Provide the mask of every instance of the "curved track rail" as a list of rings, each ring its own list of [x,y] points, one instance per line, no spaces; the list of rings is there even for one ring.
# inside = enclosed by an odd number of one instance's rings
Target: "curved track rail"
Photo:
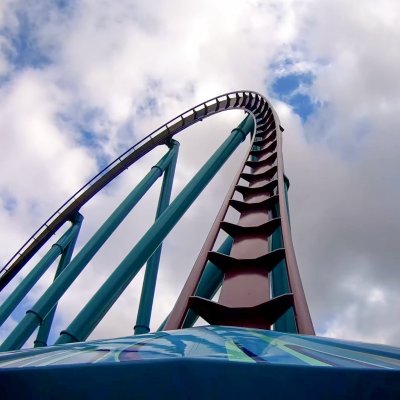
[[[9,282],[52,235],[66,222],[72,219],[77,212],[95,195],[126,169],[157,146],[165,144],[177,133],[207,117],[226,110],[241,109],[253,113],[255,103],[265,105],[267,100],[261,95],[255,92],[239,91],[225,94],[208,100],[195,106],[176,117],[152,132],[122,154],[91,179],[73,195],[41,225],[4,266],[0,271],[0,291],[4,288]]]
[[[2,290],[33,256],[65,222],[72,220],[83,205],[126,169],[157,146],[167,144],[174,135],[201,120],[222,111],[238,109],[245,110],[254,117],[256,133],[264,128],[268,120],[272,117],[276,128],[276,143],[278,178],[279,210],[280,208],[283,242],[286,252],[287,267],[292,290],[295,294],[294,304],[296,313],[306,313],[307,319],[311,322],[299,274],[291,237],[289,219],[286,206],[281,143],[281,128],[277,114],[264,96],[256,92],[248,91],[237,91],[224,94],[201,103],[174,118],[151,133],[125,152],[100,172],[70,198],[41,226],[0,271],[0,290]],[[309,329],[299,329],[305,333]]]

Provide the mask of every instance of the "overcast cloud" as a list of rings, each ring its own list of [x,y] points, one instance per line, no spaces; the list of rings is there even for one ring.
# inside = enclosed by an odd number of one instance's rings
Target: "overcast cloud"
[[[400,109],[400,81],[399,76],[400,6],[397,0],[349,2],[344,0],[183,2],[177,1],[33,1],[3,0],[0,4],[0,192],[0,265],[4,264],[17,248],[64,200],[115,157],[164,122],[201,101],[232,90],[254,90],[265,94],[275,106],[284,127],[284,168],[291,181],[289,197],[294,245],[313,320],[318,334],[340,338],[400,345],[399,245],[400,225],[398,177],[400,144],[398,132]],[[171,308],[198,253],[245,148],[240,148],[165,242],[151,327],[155,330]],[[155,186],[84,271],[61,301],[52,337],[65,328],[152,223],[159,186]],[[175,137],[182,143],[174,191],[175,195],[243,117],[243,112],[231,111],[208,119]],[[165,151],[160,148],[134,166],[81,210],[85,217],[79,248]],[[96,338],[132,334],[140,291],[140,274],[90,337]],[[53,278],[50,270],[6,325],[12,327]]]

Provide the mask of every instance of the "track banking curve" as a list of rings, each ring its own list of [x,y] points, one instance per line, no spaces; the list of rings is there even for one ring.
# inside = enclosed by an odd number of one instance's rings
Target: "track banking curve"
[[[266,102],[262,95],[253,92],[243,91],[229,93],[210,99],[195,106],[167,122],[142,139],[118,157],[97,174],[75,193],[52,214],[33,234],[21,247],[17,252],[0,270],[0,291],[4,288],[8,283],[40,248],[66,221],[71,220],[83,205],[126,169],[157,146],[165,144],[176,134],[193,124],[219,112],[234,109],[244,109],[249,112],[253,113],[247,100],[257,97],[260,102]]]
[[[37,229],[34,233],[0,271],[0,292],[35,254],[65,222],[72,220],[80,209],[84,205],[103,188],[130,166],[157,146],[167,144],[172,138],[176,134],[190,126],[214,114],[228,110],[244,110],[253,116],[255,123],[255,132],[263,127],[272,113],[277,135],[278,194],[280,198],[279,205],[281,215],[282,233],[286,254],[288,272],[292,286],[292,292],[297,293],[300,298],[294,300],[296,313],[304,311],[309,314],[299,274],[291,237],[289,221],[286,206],[283,167],[281,129],[278,116],[272,106],[263,95],[253,91],[235,91],[212,98],[193,107],[169,121],[148,135],[122,154],[88,182],[71,197]]]

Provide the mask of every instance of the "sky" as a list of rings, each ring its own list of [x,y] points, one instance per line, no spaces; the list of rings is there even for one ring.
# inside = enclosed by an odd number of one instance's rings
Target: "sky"
[[[400,3],[395,0],[349,2],[344,0],[304,0],[268,1],[238,0],[190,2],[184,1],[38,0],[34,2],[3,0],[0,5],[0,265],[4,264],[41,223],[93,175],[129,147],[163,123],[203,100],[234,90],[254,90],[264,94],[276,108],[284,130],[284,168],[291,182],[289,195],[293,241],[310,310],[317,335],[400,346],[400,298],[399,285],[400,191],[396,183],[400,166],[400,137],[397,131],[400,119],[400,81],[399,77]],[[245,150],[242,145],[165,241],[151,326],[155,330],[169,312],[195,260]],[[60,302],[51,337],[55,339],[81,309],[153,222],[160,183],[156,184],[87,267]],[[243,117],[242,111],[229,111],[207,119],[175,137],[182,142],[173,193],[174,197]],[[117,205],[166,151],[160,147],[129,169],[81,210],[85,218],[77,247],[78,251]],[[92,334],[96,338],[132,335],[143,274],[139,274]],[[53,279],[54,269],[48,271],[1,330],[2,339]],[[32,267],[27,267],[10,287],[1,294],[0,301]],[[30,265],[44,255],[44,248]]]

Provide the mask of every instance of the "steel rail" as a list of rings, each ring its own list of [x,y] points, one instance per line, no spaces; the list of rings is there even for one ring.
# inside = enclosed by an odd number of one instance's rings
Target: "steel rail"
[[[167,122],[149,134],[123,153],[91,179],[71,197],[43,223],[4,266],[0,271],[0,292],[21,269],[60,227],[69,220],[95,195],[126,169],[157,146],[167,143],[174,135],[192,125],[214,114],[227,110],[240,109],[247,111],[257,117],[263,107],[259,107],[258,113],[255,105],[266,104],[271,107],[267,100],[260,93],[249,91],[237,91],[227,93],[210,99],[193,107]]]
[[[280,199],[279,204],[279,212],[281,220],[282,237],[285,250],[285,254],[289,285],[294,297],[294,310],[297,329],[299,333],[311,335],[316,335],[311,318],[298,268],[292,240],[289,216],[286,197],[285,180],[283,164],[281,127],[277,124],[276,128],[277,132],[277,139],[278,177],[278,194]],[[275,119],[278,118],[274,110],[272,110]]]
[[[272,111],[276,134],[276,150],[277,156],[279,205],[283,240],[290,287],[294,293],[294,308],[297,327],[299,333],[308,334],[315,334],[305,297],[294,252],[290,229],[289,218],[286,207],[287,203],[284,190],[284,182],[281,131],[279,119],[274,109],[264,96],[256,92],[248,91],[237,91],[224,94],[203,102],[174,118],[148,135],[125,152],[100,172],[63,204],[31,237],[0,271],[0,291],[11,280],[40,248],[64,223],[72,218],[91,198],[132,164],[159,145],[168,144],[174,135],[192,125],[210,116],[223,111],[237,109],[245,110],[253,116],[255,124],[255,133],[271,124],[268,117]]]

